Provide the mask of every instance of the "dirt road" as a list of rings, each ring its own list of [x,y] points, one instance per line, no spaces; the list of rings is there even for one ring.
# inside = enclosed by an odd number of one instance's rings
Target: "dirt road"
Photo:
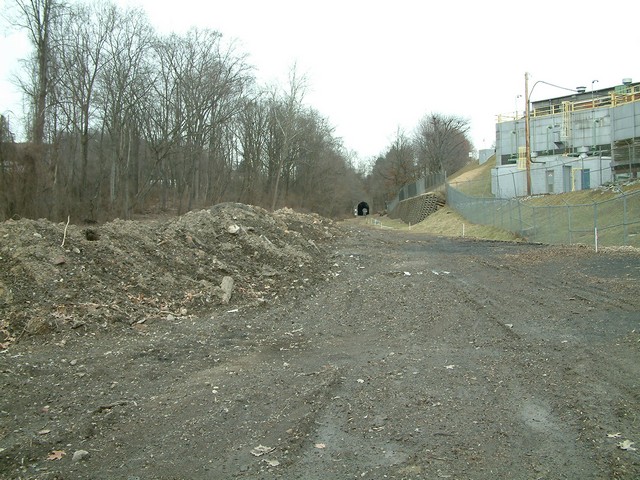
[[[640,254],[632,252],[598,252],[587,249],[449,239],[344,225],[347,234],[327,246],[327,275],[299,294],[272,304],[248,307],[220,306],[200,318],[171,318],[145,324],[145,328],[121,326],[99,331],[69,329],[43,337],[25,338],[1,354],[2,394],[0,401],[0,477],[16,479],[310,479],[640,479],[640,405]]]

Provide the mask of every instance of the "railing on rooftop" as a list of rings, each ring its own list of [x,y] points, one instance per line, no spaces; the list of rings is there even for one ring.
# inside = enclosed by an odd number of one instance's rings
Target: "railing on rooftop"
[[[635,85],[630,87],[622,86],[622,88],[616,87],[616,90],[607,95],[599,95],[592,98],[588,98],[573,102],[565,102],[547,105],[532,109],[530,112],[531,117],[542,117],[550,115],[560,114],[568,111],[572,112],[597,108],[610,108],[633,102],[640,101],[640,85]],[[513,114],[501,114],[497,116],[497,123],[502,123],[516,120],[524,118],[523,116],[517,116]],[[539,102],[533,102],[534,104]]]

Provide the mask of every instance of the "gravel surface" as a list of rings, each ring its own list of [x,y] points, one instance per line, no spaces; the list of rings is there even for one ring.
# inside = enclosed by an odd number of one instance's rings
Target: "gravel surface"
[[[65,246],[60,247],[64,226],[32,221],[6,222],[0,231],[0,313],[3,317],[4,349],[0,355],[0,477],[15,479],[216,479],[221,478],[364,479],[640,479],[640,315],[640,254],[633,250],[594,252],[587,248],[453,239],[367,227],[355,220],[339,224],[285,210],[277,215],[234,204],[158,223],[125,221],[93,228],[99,239],[87,240],[85,227],[68,228]],[[221,287],[223,277],[233,278],[233,291],[227,304]]]

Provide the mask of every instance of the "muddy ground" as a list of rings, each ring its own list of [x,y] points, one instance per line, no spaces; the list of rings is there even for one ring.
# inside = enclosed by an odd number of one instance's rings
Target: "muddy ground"
[[[610,250],[454,239],[373,228],[357,221],[338,223],[285,210],[271,214],[253,207],[225,205],[176,218],[153,222],[115,222],[98,226],[77,226],[25,220],[6,222],[0,226],[0,308],[3,351],[0,355],[0,477],[15,479],[356,479],[508,479],[640,479],[640,353],[640,254],[636,251]]]

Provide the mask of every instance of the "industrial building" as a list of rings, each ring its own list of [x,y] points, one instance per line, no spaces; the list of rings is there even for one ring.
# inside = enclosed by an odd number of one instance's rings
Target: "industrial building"
[[[569,95],[531,102],[530,107],[520,115],[516,112],[510,116],[500,115],[496,124],[496,166],[492,171],[492,193],[499,198],[510,198],[528,195],[552,194],[592,188],[618,179],[637,178],[640,167],[640,83],[634,83],[629,79],[623,79],[622,84],[595,90],[593,80],[590,90],[585,87],[579,87]],[[527,99],[535,84],[527,93]],[[528,132],[529,146],[526,140]]]

